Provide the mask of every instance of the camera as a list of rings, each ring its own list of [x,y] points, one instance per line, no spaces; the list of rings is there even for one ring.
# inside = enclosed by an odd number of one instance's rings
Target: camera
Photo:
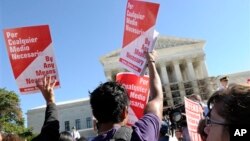
[[[187,127],[187,123],[185,113],[185,109],[184,104],[181,104],[177,105],[173,107],[165,107],[163,111],[164,120],[166,121],[170,121],[171,124],[169,130],[171,130],[172,133],[171,134],[173,135],[174,130],[179,131],[183,130],[182,129],[182,127]]]

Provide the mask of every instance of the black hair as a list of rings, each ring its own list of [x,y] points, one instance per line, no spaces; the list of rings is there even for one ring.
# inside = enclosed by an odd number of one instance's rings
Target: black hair
[[[77,141],[87,141],[87,139],[86,138],[82,136],[82,138],[81,136],[78,140],[77,138]]]
[[[23,141],[23,139],[17,135],[16,134],[8,133],[2,136],[2,141]]]
[[[250,86],[247,86],[234,84],[228,87],[228,89],[216,91],[210,98],[208,101],[208,107],[210,112],[211,112],[210,105],[214,105],[216,109],[218,114],[226,120],[226,122],[229,126],[234,125],[241,125],[250,124],[250,119],[249,121],[250,113]]]
[[[72,137],[71,133],[68,132],[68,131],[64,131],[60,133],[60,136],[58,141],[74,141],[73,137]]]
[[[220,81],[228,81],[229,77],[228,79],[228,76],[223,76],[225,77],[220,78]]]
[[[204,130],[205,126],[206,128],[206,123],[205,119],[201,119],[198,124],[197,131],[200,135],[201,139],[205,141],[207,137],[207,135],[205,131]]]
[[[96,119],[97,119],[98,123],[105,123],[109,122],[118,123],[124,120],[123,118],[122,120],[122,113],[129,104],[129,101],[126,89],[120,83],[116,82],[107,82],[99,85],[93,92],[89,92],[90,94],[90,102],[92,109],[93,114]]]

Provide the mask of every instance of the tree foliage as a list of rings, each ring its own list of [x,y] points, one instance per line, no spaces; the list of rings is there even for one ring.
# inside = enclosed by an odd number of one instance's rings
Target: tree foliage
[[[20,101],[18,96],[15,92],[6,90],[7,89],[0,88],[0,131],[3,131],[7,133],[14,133],[24,137],[31,136],[32,134],[31,130],[24,127],[24,119],[22,115],[22,111],[20,107]]]

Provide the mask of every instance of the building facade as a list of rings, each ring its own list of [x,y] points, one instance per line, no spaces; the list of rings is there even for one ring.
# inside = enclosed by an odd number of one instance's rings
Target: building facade
[[[156,62],[157,69],[160,75],[163,87],[164,97],[164,106],[172,106],[183,102],[184,97],[193,94],[199,94],[205,99],[210,95],[215,88],[216,84],[213,78],[209,77],[205,61],[205,54],[204,50],[205,42],[204,40],[198,40],[182,38],[159,36],[156,42],[155,46],[158,56]],[[127,71],[121,67],[118,60],[119,59],[120,49],[103,56],[100,60],[104,68],[105,74],[108,80],[115,80],[116,73]]]
[[[86,136],[88,137],[95,136],[95,132],[93,130],[93,118],[91,109],[88,97],[87,99],[81,99],[70,101],[60,102],[56,104],[57,106],[60,124],[60,132],[63,131],[71,131],[73,126],[75,126],[82,136]],[[27,121],[28,127],[29,127],[33,128],[33,132],[37,134],[39,134],[41,130],[44,121],[45,115],[45,110],[46,106],[44,105],[42,106],[31,109],[27,111]]]
[[[158,55],[156,62],[157,70],[160,75],[163,87],[164,97],[164,106],[172,106],[181,103],[184,97],[193,93],[201,95],[203,99],[207,99],[213,91],[217,89],[219,84],[219,76],[215,76],[209,77],[205,61],[205,55],[204,51],[205,41],[181,38],[160,36],[155,44]],[[79,100],[57,103],[60,125],[60,131],[69,131],[74,126],[76,127],[82,136],[88,137],[92,137],[96,135],[93,129],[92,114],[89,99],[79,99]],[[127,71],[121,67],[118,61],[120,50],[119,49],[101,57],[100,61],[102,63],[107,80],[115,80],[116,73]],[[32,127],[35,133],[40,133],[40,131],[44,121],[45,105],[43,106],[28,110],[27,115],[28,127]],[[221,74],[229,76],[229,83],[246,83],[249,78],[250,80],[250,71],[248,71],[230,74]]]

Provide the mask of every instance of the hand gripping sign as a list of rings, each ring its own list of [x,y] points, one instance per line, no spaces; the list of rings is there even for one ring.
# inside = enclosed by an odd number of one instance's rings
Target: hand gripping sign
[[[121,83],[126,89],[127,90],[130,101],[130,105],[128,111],[129,117],[128,121],[128,125],[133,125],[137,120],[143,116],[143,113],[146,105],[148,101],[149,93],[149,77],[145,75],[146,76],[138,76],[133,73],[127,72],[121,72],[123,73],[118,73],[116,76],[116,81]]]
[[[123,67],[132,72],[133,72],[138,75],[142,75],[143,74],[146,67],[146,60],[144,52],[151,51],[153,50],[153,48],[156,38],[152,37],[154,36],[154,31],[156,19],[159,7],[159,4],[152,3],[148,2],[132,0],[128,0],[125,19],[125,27],[124,32],[123,43],[119,61]]]
[[[39,26],[34,26],[17,28],[7,29],[4,30],[4,35],[7,49],[14,76],[20,91],[22,94],[38,92],[38,88],[36,86],[36,81],[44,80],[43,79],[44,76],[51,76],[52,83],[57,80],[55,87],[59,87],[59,78],[53,50],[52,42],[48,25],[43,25]]]

